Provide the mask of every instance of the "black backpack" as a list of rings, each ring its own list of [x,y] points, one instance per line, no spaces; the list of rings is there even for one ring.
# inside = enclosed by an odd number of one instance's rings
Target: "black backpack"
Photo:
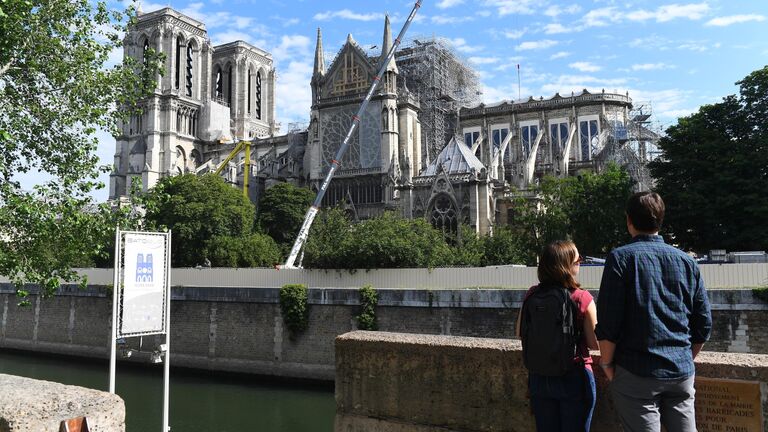
[[[566,288],[555,286],[538,285],[524,302],[520,312],[522,314],[520,335],[522,340],[524,365],[530,372],[546,376],[562,376],[569,372],[574,366],[574,359],[577,355],[577,343],[581,335],[577,320],[577,307]]]

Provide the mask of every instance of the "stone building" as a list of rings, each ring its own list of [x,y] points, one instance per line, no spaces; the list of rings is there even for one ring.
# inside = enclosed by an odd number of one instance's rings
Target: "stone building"
[[[421,158],[421,135],[417,101],[399,80],[399,71],[394,58],[386,67],[378,89],[362,115],[359,127],[352,136],[347,150],[324,198],[323,205],[334,205],[343,202],[352,209],[356,217],[364,219],[380,214],[384,209],[397,209],[397,183],[418,174]],[[307,168],[305,183],[317,191],[335,157],[360,106],[392,46],[392,39],[389,18],[385,18],[381,55],[370,57],[349,34],[346,42],[326,70],[324,58],[321,33],[318,29],[314,69],[311,82],[312,98],[308,143],[304,161]]]
[[[358,219],[367,219],[390,209],[410,218],[422,217],[446,231],[455,231],[460,224],[467,224],[479,233],[490,233],[494,225],[509,224],[513,198],[531,188],[543,175],[568,176],[583,170],[599,171],[611,160],[627,168],[641,190],[651,186],[638,140],[655,139],[641,123],[633,124],[632,101],[628,95],[589,92],[478,105],[477,76],[443,40],[435,37],[406,43],[385,68],[378,88],[363,115],[323,200],[324,206],[342,205]],[[325,63],[322,35],[318,28],[313,73],[309,83],[312,99],[308,127],[293,127],[288,134],[279,135],[275,116],[275,71],[271,54],[241,41],[211,47],[204,24],[168,8],[142,15],[126,37],[125,55],[140,58],[149,47],[166,54],[165,73],[153,95],[142,103],[143,114],[125,123],[117,145],[109,195],[114,199],[127,194],[133,179],[140,178],[146,190],[164,176],[188,172],[202,173],[215,170],[240,140],[251,141],[251,171],[246,173],[242,154],[222,169],[226,179],[237,186],[249,175],[250,197],[256,202],[261,191],[278,181],[318,190],[328,171],[369,88],[393,43],[389,19],[385,18],[381,51],[371,55],[349,36],[331,63]]]
[[[218,148],[218,143],[273,135],[276,131],[274,95],[276,76],[271,55],[265,51],[241,41],[212,46],[204,24],[169,7],[139,15],[136,23],[128,32],[124,41],[124,55],[141,60],[145,51],[152,49],[165,55],[164,74],[158,77],[157,86],[152,95],[140,104],[142,114],[133,116],[122,125],[122,133],[116,137],[117,144],[114,159],[114,169],[110,177],[110,198],[114,199],[129,194],[133,181],[140,180],[144,191],[150,188],[165,176],[195,171],[205,161],[223,152],[226,156],[226,147]]]

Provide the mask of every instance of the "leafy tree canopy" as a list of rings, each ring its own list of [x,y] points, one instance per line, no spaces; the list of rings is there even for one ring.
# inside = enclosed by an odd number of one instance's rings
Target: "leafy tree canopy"
[[[172,230],[172,265],[180,267],[202,265],[208,256],[212,241],[217,237],[247,237],[252,233],[255,210],[250,201],[237,189],[232,187],[214,174],[199,176],[192,174],[164,178],[143,198],[146,209],[145,219],[149,230],[157,230],[166,228]],[[230,258],[217,254],[216,258],[226,263]],[[221,245],[224,240],[219,239],[216,245]]]
[[[105,3],[86,0],[0,0],[0,274],[8,276],[21,288],[25,282],[39,283],[44,289],[44,294],[52,294],[59,285],[59,279],[78,280],[70,268],[85,256],[102,253],[106,245],[99,243],[105,232],[114,227],[115,217],[104,205],[94,205],[88,193],[103,186],[96,180],[102,169],[98,168],[96,130],[116,131],[118,121],[136,107],[136,101],[145,96],[155,87],[154,79],[159,72],[159,58],[150,52],[141,64],[129,60],[112,68],[107,66],[109,55],[121,46],[120,38],[135,16],[133,9],[122,13],[109,11]],[[51,180],[37,186],[31,191],[21,190],[18,175],[32,173]]]
[[[432,267],[452,264],[454,259],[452,248],[446,243],[442,233],[435,229],[423,219],[408,220],[389,212],[375,218],[353,225],[345,218],[341,210],[328,210],[329,215],[320,215],[313,226],[306,245],[303,265],[308,268],[340,268],[345,269],[384,268]]]
[[[626,171],[611,163],[600,173],[583,172],[577,176],[563,178],[545,177],[535,190],[537,199],[533,200],[521,198],[517,205],[521,209],[517,226],[522,235],[521,240],[527,243],[527,253],[528,261],[538,253],[545,244],[556,240],[569,238],[574,241],[583,255],[605,255],[613,248],[629,240],[625,220],[625,206],[631,192],[632,182]]]
[[[710,249],[747,250],[764,250],[768,248],[768,233],[763,226],[768,216],[768,111],[768,66],[752,73],[739,82],[739,95],[729,95],[718,103],[701,107],[697,113],[679,119],[677,124],[670,127],[659,143],[662,156],[650,164],[650,169],[657,182],[657,191],[662,195],[667,208],[665,222],[675,241],[685,248],[704,252]]]
[[[307,211],[316,196],[310,189],[300,188],[288,183],[279,183],[266,190],[259,201],[258,222],[264,232],[268,234],[279,243],[284,245],[292,244],[300,229]]]

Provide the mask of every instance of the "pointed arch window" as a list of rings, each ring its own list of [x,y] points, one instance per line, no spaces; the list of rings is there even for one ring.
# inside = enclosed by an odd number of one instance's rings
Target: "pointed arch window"
[[[252,71],[250,67],[248,68],[247,83],[247,113],[250,114],[251,112],[252,100],[251,102],[252,96]]]
[[[215,97],[217,101],[221,101],[223,98],[223,75],[221,69],[221,67],[217,67],[215,77]]]
[[[181,61],[183,50],[184,42],[181,36],[179,36],[176,42],[175,77],[175,88],[178,89],[180,88],[181,66],[182,65]]]
[[[228,65],[227,76],[227,100],[231,107],[233,103],[232,98],[232,81],[233,77],[232,70],[232,65]]]
[[[186,68],[186,95],[190,98],[192,95],[192,91],[193,85],[192,87],[193,73],[193,49],[191,45],[187,45]]]
[[[256,89],[255,96],[256,100],[255,103],[256,119],[262,119],[262,78],[261,71],[258,71],[256,77]]]
[[[449,234],[456,234],[458,231],[458,212],[451,197],[446,193],[441,193],[436,196],[430,210],[430,222],[437,229],[442,231],[444,235]]]
[[[145,39],[143,44],[142,59],[144,66],[146,67],[148,63],[148,54],[150,47],[149,40]]]

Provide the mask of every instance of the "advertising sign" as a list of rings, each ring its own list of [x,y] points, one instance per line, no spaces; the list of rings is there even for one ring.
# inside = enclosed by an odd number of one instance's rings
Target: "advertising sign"
[[[122,275],[122,307],[119,334],[123,336],[142,334],[156,334],[165,332],[164,319],[166,295],[167,291],[166,282],[166,238],[165,234],[140,233],[125,233],[124,244],[124,269]]]

